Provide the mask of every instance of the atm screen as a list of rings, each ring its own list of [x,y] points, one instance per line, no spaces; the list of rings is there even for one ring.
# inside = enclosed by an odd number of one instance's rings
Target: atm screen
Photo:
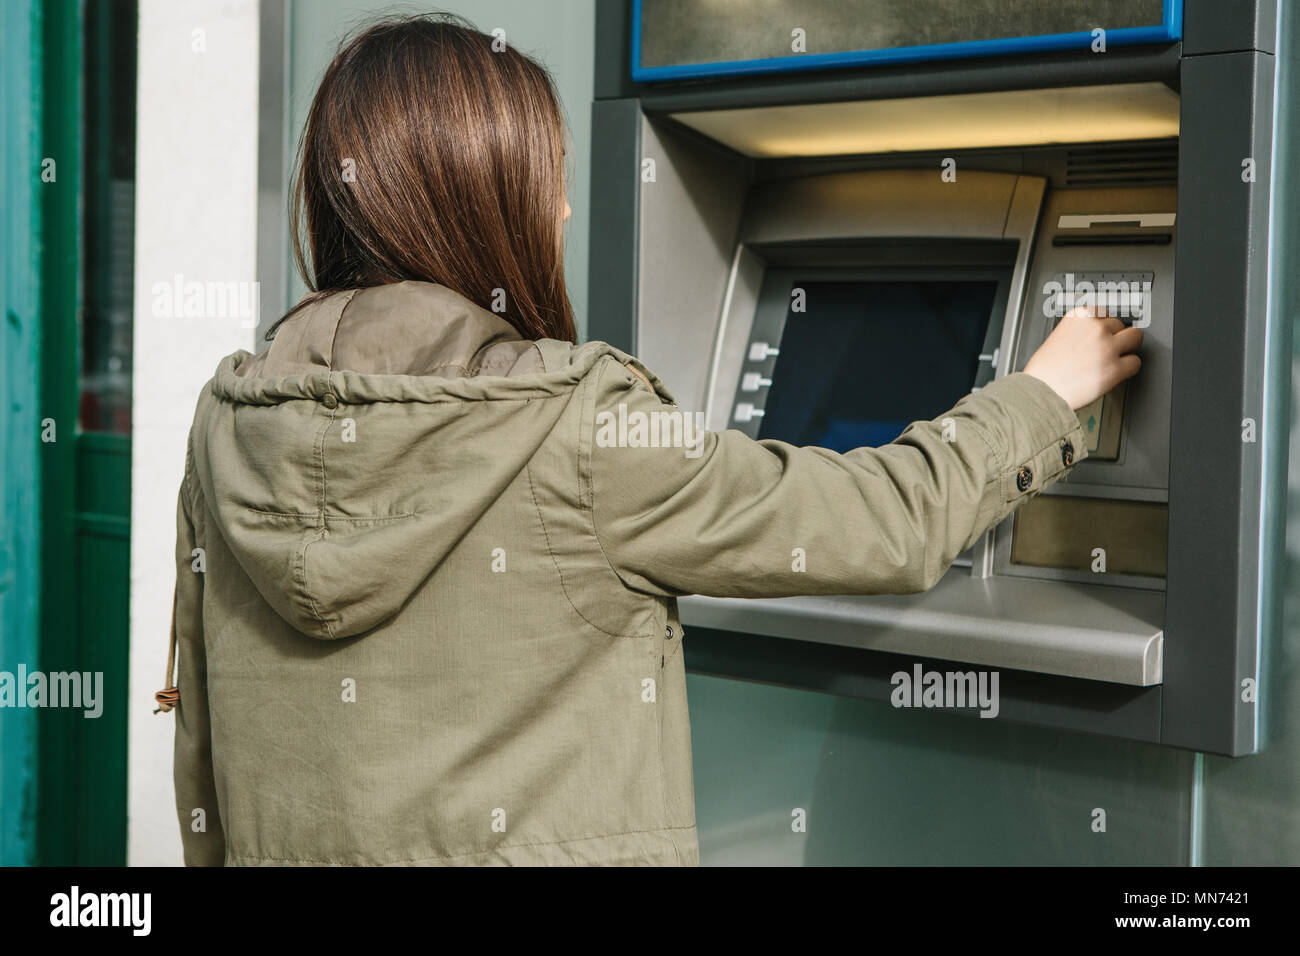
[[[998,278],[792,282],[791,290],[804,289],[803,311],[792,294],[758,437],[842,451],[891,443],[912,421],[934,419],[993,374],[987,357],[1000,337],[1001,318],[990,329],[990,319],[1000,298]]]

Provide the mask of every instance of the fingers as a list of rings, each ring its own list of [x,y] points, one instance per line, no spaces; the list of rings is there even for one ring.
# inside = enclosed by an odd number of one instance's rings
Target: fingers
[[[1073,318],[1099,318],[1102,314],[1098,308],[1086,306],[1078,306],[1066,312],[1061,321]]]
[[[1124,355],[1135,352],[1140,348],[1143,340],[1143,331],[1138,328],[1124,326],[1120,323],[1121,329],[1115,332],[1113,340],[1120,354]]]
[[[1134,353],[1130,353],[1121,356],[1116,363],[1119,373],[1119,377],[1116,382],[1123,381],[1137,374],[1141,367],[1142,363],[1141,357]]]
[[[1116,334],[1127,327],[1121,319],[1107,314],[1103,308],[1097,307],[1086,307],[1082,306],[1071,310],[1066,314],[1066,318],[1098,320],[1106,330],[1112,334]]]

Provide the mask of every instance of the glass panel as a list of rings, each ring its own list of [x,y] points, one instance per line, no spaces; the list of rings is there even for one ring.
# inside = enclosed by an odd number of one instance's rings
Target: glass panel
[[[130,434],[131,423],[134,185],[135,170],[136,0],[102,0],[87,5],[84,45],[84,121],[83,308],[81,316],[81,370],[79,422],[80,430]]]
[[[1182,865],[1190,856],[1191,786],[1195,756],[1188,751],[930,711],[900,710],[883,703],[695,675],[688,676],[698,830],[703,865]],[[806,833],[791,827],[798,809],[806,812]],[[1105,810],[1105,833],[1093,830],[1097,809]]]

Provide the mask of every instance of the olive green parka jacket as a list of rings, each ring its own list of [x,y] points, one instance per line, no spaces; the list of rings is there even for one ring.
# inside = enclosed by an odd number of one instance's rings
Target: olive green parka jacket
[[[844,454],[725,433],[694,433],[661,380],[627,354],[601,342],[524,341],[506,321],[437,284],[405,282],[327,297],[286,320],[268,351],[225,357],[198,401],[179,500],[174,632],[179,660],[173,779],[187,865],[698,864],[689,724],[677,596],[689,593],[739,597],[917,592],[929,588],[980,534],[1061,475],[1066,442],[1081,461],[1086,447],[1077,416],[1049,386],[1023,373],[1010,374],[973,393],[936,420],[913,423],[893,444]]]

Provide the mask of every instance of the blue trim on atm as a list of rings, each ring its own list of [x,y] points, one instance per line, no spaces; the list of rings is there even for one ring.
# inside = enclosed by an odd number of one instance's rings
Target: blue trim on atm
[[[798,55],[758,59],[651,67],[641,67],[642,0],[633,0],[631,70],[633,82],[651,82],[695,78],[745,75],[781,72],[797,72],[886,63],[898,63],[1089,48],[1093,40],[1091,31],[923,45],[870,50]],[[1163,0],[1162,22],[1158,25],[1120,28],[1106,31],[1106,44],[1119,46],[1166,43],[1181,39],[1183,0]]]

